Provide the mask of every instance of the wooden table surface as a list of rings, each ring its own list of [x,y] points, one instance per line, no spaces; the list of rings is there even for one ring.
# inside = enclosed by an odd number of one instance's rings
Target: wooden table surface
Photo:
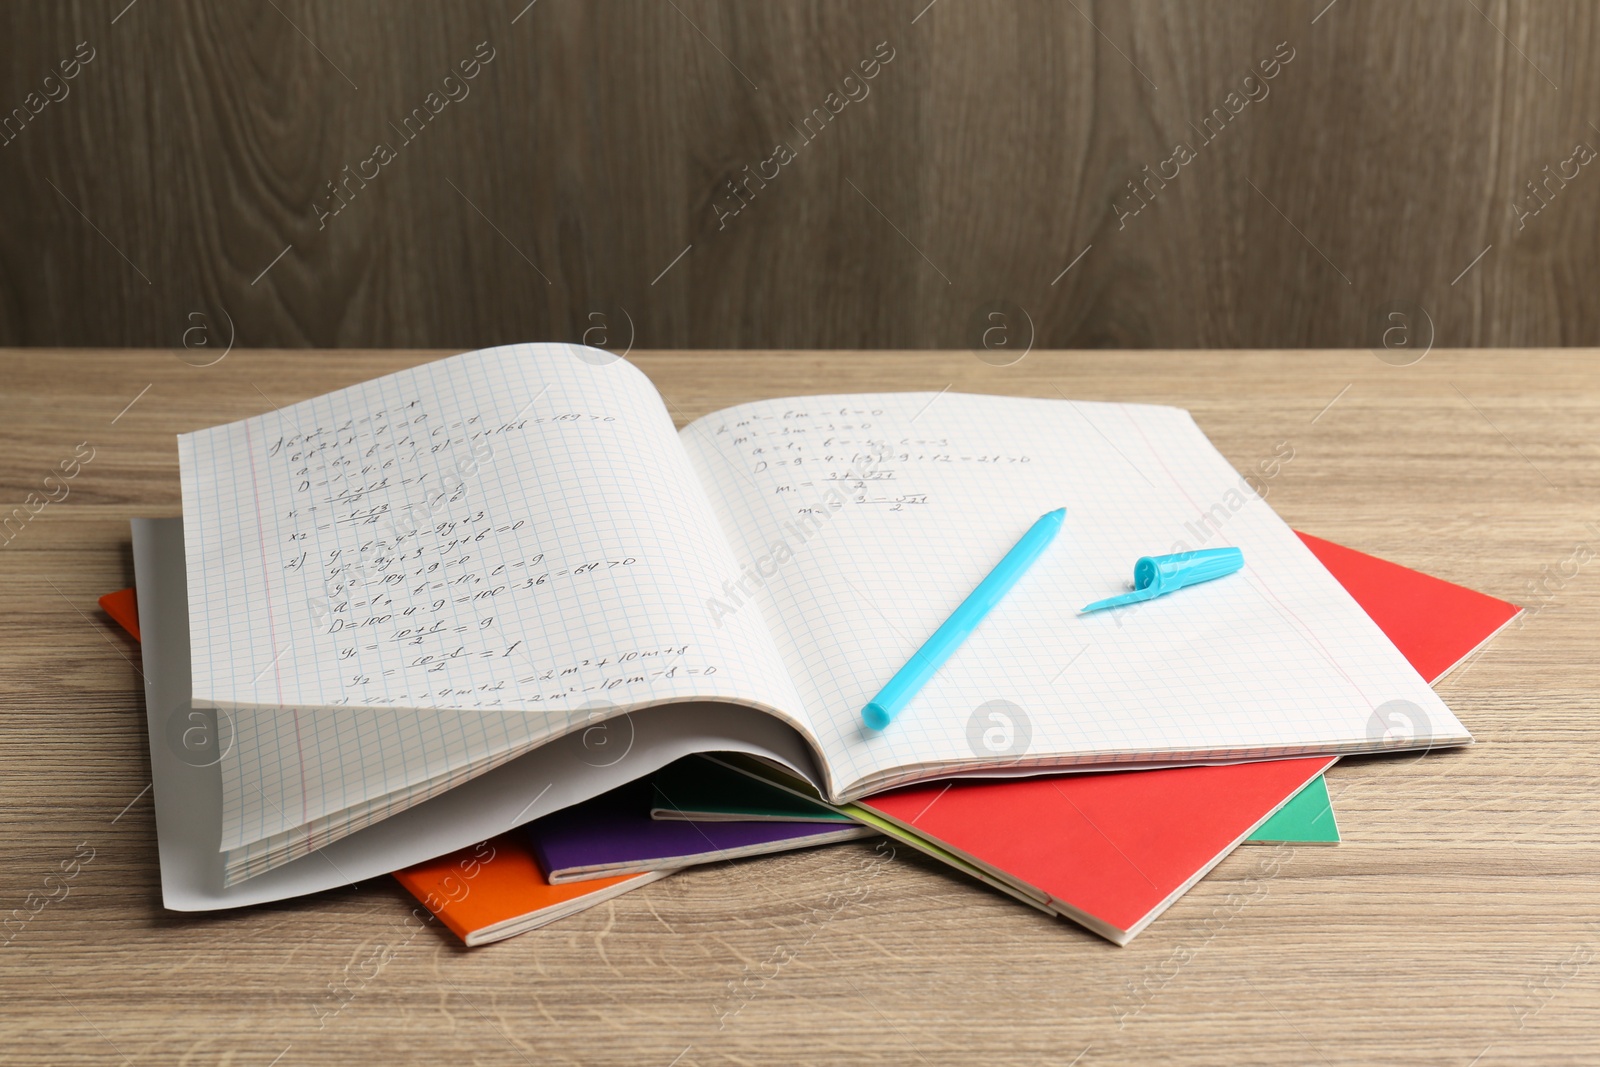
[[[131,584],[128,519],[181,511],[174,434],[251,415],[446,353],[236,350],[209,368],[207,351],[35,351],[0,351],[0,514],[62,489],[44,480],[87,441],[92,460],[0,549],[0,915],[45,906],[0,932],[0,1061],[9,1064],[679,1064],[765,1063],[1424,1064],[1595,1063],[1600,1057],[1600,723],[1594,692],[1600,657],[1600,353],[1570,350],[1435,352],[1404,368],[1360,352],[1033,352],[1011,367],[993,367],[972,353],[642,352],[630,356],[657,384],[680,423],[737,401],[824,391],[945,389],[1184,405],[1239,470],[1291,448],[1268,499],[1293,526],[1526,605],[1530,613],[1439,688],[1479,742],[1460,752],[1345,761],[1328,776],[1346,841],[1338,847],[1240,848],[1126,949],[1033,911],[912,854],[875,864],[868,843],[683,872],[546,929],[470,952],[436,924],[407,925],[411,901],[390,879],[229,914],[183,915],[161,909],[137,647],[97,611],[97,595]]]

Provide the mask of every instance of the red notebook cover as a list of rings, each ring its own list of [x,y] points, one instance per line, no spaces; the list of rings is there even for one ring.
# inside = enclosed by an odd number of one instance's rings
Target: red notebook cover
[[[1510,623],[1523,610],[1516,605],[1355,550],[1297,531],[1298,536],[1360,605],[1425,680],[1432,685]]]
[[[1124,945],[1333,760],[1317,758],[1242,764],[1005,780],[966,779],[896,790],[859,802],[888,819],[980,867],[1116,943]],[[1338,545],[1302,534],[1301,538],[1431,684],[1513,619],[1519,607]]]
[[[1002,780],[968,779],[898,790],[858,802],[984,869],[1044,898],[1044,905],[1121,945],[1130,940],[1290,797],[1335,761],[1330,757],[1239,764]]]

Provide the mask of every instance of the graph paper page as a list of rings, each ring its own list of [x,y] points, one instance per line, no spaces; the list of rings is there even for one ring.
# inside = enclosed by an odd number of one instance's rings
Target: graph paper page
[[[715,594],[732,620],[758,612],[768,621],[821,742],[836,801],[928,775],[930,768],[1041,767],[1159,759],[1174,762],[1397,748],[1396,723],[1408,723],[1417,745],[1469,742],[1467,731],[1285,524],[1227,463],[1183,410],[1165,407],[943,394],[813,396],[755,403],[718,412],[685,428],[682,439],[733,544],[740,569],[731,592]],[[861,727],[860,710],[1041,514],[1064,505],[1067,519],[1058,539],[887,730],[876,734]],[[1078,616],[1081,605],[1128,590],[1137,557],[1226,545],[1243,549],[1244,571],[1132,607]]]
[[[714,621],[705,613],[704,590],[733,566],[729,547],[683,454],[666,408],[645,376],[626,362],[568,344],[491,349],[437,361],[238,422],[180,437],[194,703],[236,712],[238,745],[224,760],[224,850],[258,841],[418,783],[453,782],[456,769],[486,770],[501,756],[629,708],[692,698],[737,700],[795,716],[800,703],[759,616]]]

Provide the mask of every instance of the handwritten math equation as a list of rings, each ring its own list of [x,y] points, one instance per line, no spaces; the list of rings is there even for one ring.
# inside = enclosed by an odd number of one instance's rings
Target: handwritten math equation
[[[795,498],[794,513],[803,517],[860,505],[899,511],[929,503],[932,492],[917,476],[936,467],[1025,465],[1033,462],[1033,456],[977,449],[948,437],[933,437],[900,432],[902,418],[881,408],[846,407],[824,411],[789,410],[774,414],[751,412],[717,426],[712,437],[719,445],[734,451],[748,476],[761,481],[765,492]]]
[[[316,639],[334,642],[342,704],[385,705],[446,701],[477,707],[556,701],[651,680],[629,665],[638,657],[656,663],[668,650],[621,648],[576,665],[539,670],[528,660],[523,631],[544,597],[570,597],[582,586],[638,566],[636,552],[601,551],[575,558],[553,558],[540,549],[538,533],[526,518],[498,514],[486,481],[500,443],[526,432],[560,433],[581,425],[603,431],[618,421],[610,414],[569,410],[497,419],[477,413],[449,419],[413,398],[374,412],[282,435],[265,444],[265,457],[291,474],[292,497],[273,528],[281,533],[279,570],[312,591],[308,604]],[[678,664],[666,670],[715,672],[715,666]]]

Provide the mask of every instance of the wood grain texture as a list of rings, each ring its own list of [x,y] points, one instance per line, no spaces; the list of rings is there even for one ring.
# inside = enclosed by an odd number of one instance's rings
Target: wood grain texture
[[[524,340],[581,340],[675,348],[948,348],[977,345],[1000,305],[1007,330],[1042,347],[1327,347],[1376,345],[1400,307],[1439,345],[1600,345],[1600,167],[1566,164],[1578,143],[1600,149],[1600,12],[1586,0],[1253,0],[1217,5],[1168,0],[891,0],[674,1],[358,0],[70,0],[0,6],[0,117],[25,112],[0,139],[0,344],[176,346],[201,315],[252,346],[478,346]],[[81,41],[96,50],[65,96],[30,117],[25,102]],[[437,109],[425,101],[485,41],[496,57]],[[1293,57],[1268,82],[1244,84],[1275,53]],[[355,179],[380,142],[396,157]],[[1164,164],[1181,142],[1196,154],[1186,165]],[[333,181],[349,205],[326,219]],[[404,134],[405,117],[422,107],[421,133]],[[863,82],[860,63],[893,55]],[[769,164],[781,143],[795,158]]]
[[[1240,849],[1125,950],[1039,914],[904,851],[886,863],[856,844],[682,873],[541,931],[469,953],[435,925],[416,930],[409,898],[388,880],[224,915],[186,916],[161,910],[137,648],[97,611],[95,597],[130,582],[128,518],[180,512],[174,434],[257,413],[444,354],[439,352],[239,351],[203,370],[162,351],[0,351],[0,511],[18,505],[83,440],[96,450],[63,499],[44,508],[0,550],[0,915],[62,884],[44,881],[83,844],[95,858],[0,950],[0,1058],[9,1063],[351,1064],[388,1062],[514,1064],[935,1063],[1428,1064],[1592,1063],[1600,1024],[1600,730],[1593,679],[1599,666],[1600,366],[1593,351],[1437,351],[1404,369],[1357,352],[1037,352],[1000,369],[969,353],[636,353],[680,423],[742,400],[834,390],[940,389],[1182,404],[1241,471],[1292,446],[1293,458],[1266,484],[1270,503],[1294,526],[1529,606],[1530,614],[1440,687],[1479,743],[1447,754],[1346,760],[1329,775],[1346,841],[1336,848]]]

